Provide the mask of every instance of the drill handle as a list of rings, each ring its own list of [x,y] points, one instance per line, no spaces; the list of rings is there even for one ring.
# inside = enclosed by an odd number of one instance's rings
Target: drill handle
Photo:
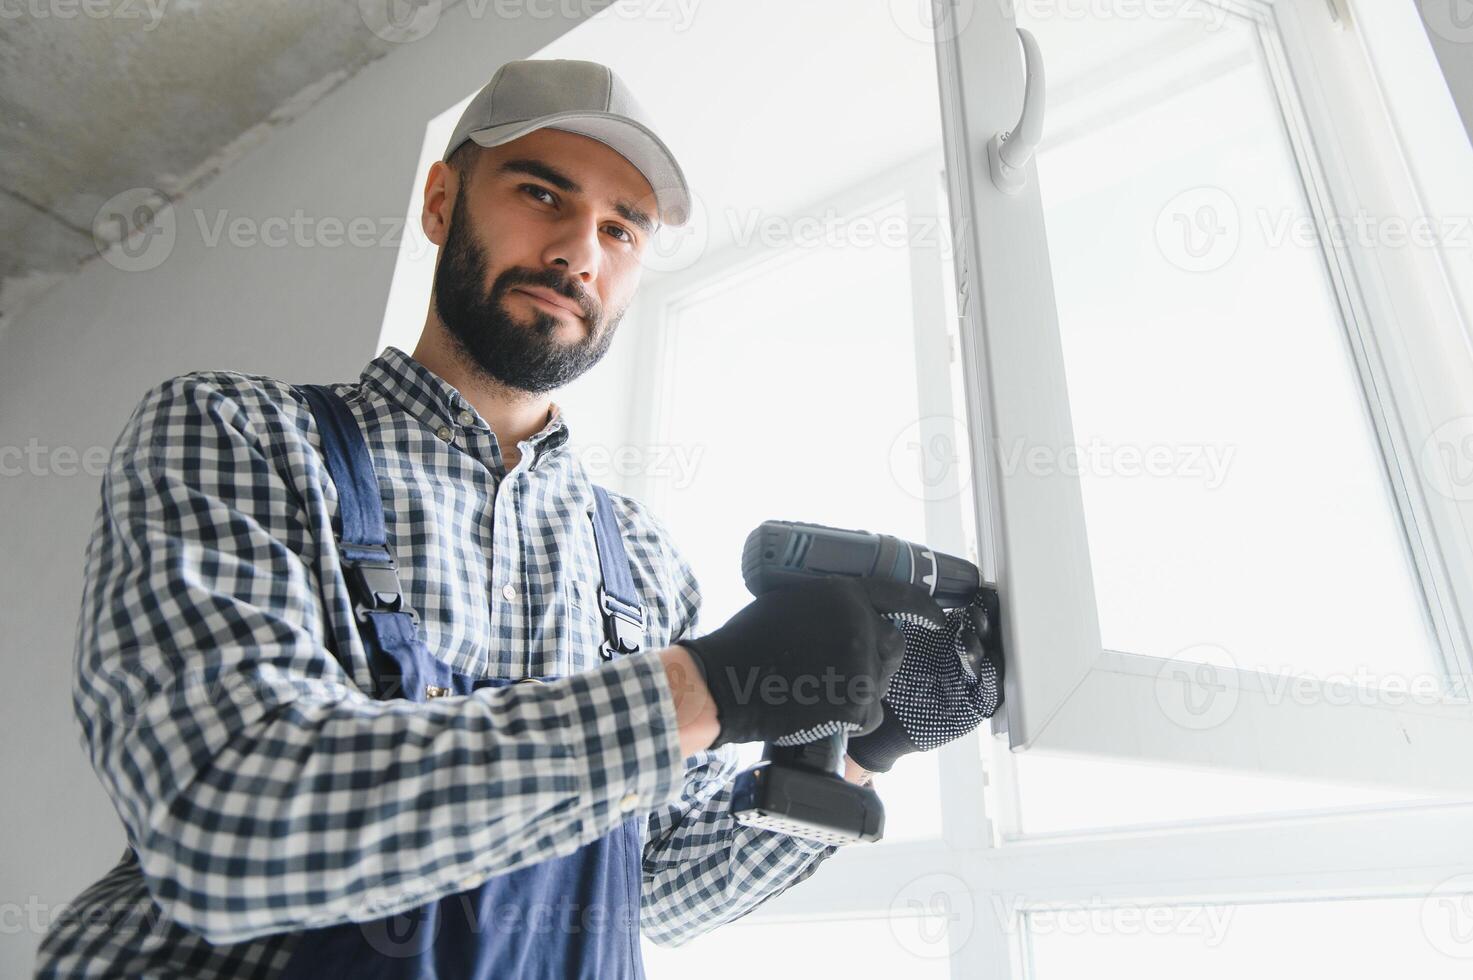
[[[847,749],[848,732],[840,731],[813,741],[791,746],[782,746],[769,742],[764,745],[763,759],[784,766],[796,766],[807,770],[830,773],[842,776],[845,768],[844,760]]]

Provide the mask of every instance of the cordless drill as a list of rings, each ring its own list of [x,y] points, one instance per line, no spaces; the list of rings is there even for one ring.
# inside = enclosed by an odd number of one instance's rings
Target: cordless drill
[[[884,534],[834,528],[812,523],[770,520],[755,528],[746,539],[742,559],[743,580],[754,596],[820,576],[845,576],[887,579],[922,586],[945,609],[969,604],[981,595],[980,640],[984,649],[993,649],[1000,641],[996,590],[983,585],[979,569],[971,562]],[[829,843],[880,840],[884,827],[884,807],[875,791],[842,778],[849,734],[840,732],[792,747],[766,743],[761,761],[738,775],[733,784],[732,813],[738,822]],[[980,674],[980,663],[972,666]]]

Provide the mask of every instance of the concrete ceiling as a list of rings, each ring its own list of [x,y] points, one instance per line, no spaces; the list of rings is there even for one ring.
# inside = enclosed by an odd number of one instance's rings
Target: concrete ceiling
[[[152,187],[171,200],[187,195],[370,62],[400,46],[364,19],[373,6],[352,0],[107,0],[17,0],[0,21],[0,238],[0,330],[29,301],[99,255],[93,227],[101,206],[117,193]],[[100,226],[98,234],[109,241],[117,235]]]

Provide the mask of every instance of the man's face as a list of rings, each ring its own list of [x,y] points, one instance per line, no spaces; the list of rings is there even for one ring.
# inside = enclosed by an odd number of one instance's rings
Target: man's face
[[[655,201],[649,183],[629,161],[602,142],[571,133],[542,129],[500,146],[480,150],[481,158],[459,186],[434,277],[434,303],[440,319],[466,356],[487,375],[510,387],[534,394],[557,388],[582,375],[603,357],[638,285],[642,256],[654,229]]]

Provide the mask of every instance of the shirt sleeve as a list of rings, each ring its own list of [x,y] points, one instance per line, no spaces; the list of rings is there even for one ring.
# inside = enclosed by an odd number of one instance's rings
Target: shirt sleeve
[[[571,853],[630,817],[662,805],[680,790],[683,768],[670,691],[659,659],[639,654],[545,684],[492,687],[424,703],[373,700],[359,689],[326,647],[313,555],[318,535],[294,486],[284,479],[279,434],[296,422],[243,409],[241,393],[207,375],[184,375],[149,390],[126,424],[111,456],[87,553],[72,694],[85,748],[121,819],[153,899],[179,924],[216,944],[396,914],[524,865]]]
[[[738,918],[810,876],[839,848],[770,830],[739,825],[730,812],[732,780],[740,767],[734,746],[727,745],[690,756],[680,799],[656,810],[649,820],[649,839],[644,851],[641,923],[644,934],[659,945],[676,946]]]
[[[687,760],[681,795],[650,814],[642,867],[641,929],[648,938],[660,945],[676,946],[742,916],[814,873],[820,864],[837,850],[839,845],[827,845],[775,831],[739,825],[730,812],[732,781],[741,767],[735,746],[728,745],[695,753]],[[675,571],[676,616],[672,642],[702,635],[699,582],[685,557],[669,543],[669,564]],[[669,542],[668,534],[657,518],[649,516]]]

